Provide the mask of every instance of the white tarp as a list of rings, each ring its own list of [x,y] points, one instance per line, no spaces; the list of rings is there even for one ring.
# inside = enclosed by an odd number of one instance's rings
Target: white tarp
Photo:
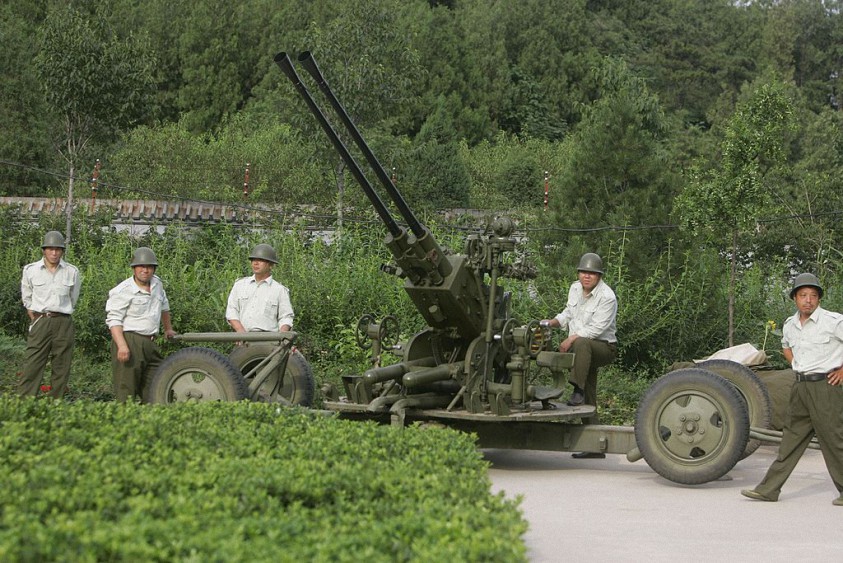
[[[754,366],[764,364],[767,360],[766,352],[757,350],[754,346],[748,343],[745,343],[728,348],[719,350],[710,356],[704,359],[694,360],[695,363],[716,359],[730,360],[746,366]]]

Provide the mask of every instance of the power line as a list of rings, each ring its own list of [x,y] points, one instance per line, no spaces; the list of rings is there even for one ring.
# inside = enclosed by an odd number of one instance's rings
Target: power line
[[[336,219],[334,215],[303,212],[290,212],[236,202],[219,202],[166,194],[146,189],[113,184],[97,180],[97,186],[119,192],[129,192],[148,195],[154,200],[174,201],[214,206],[224,206],[250,213],[274,216],[285,219],[289,215],[323,221]],[[603,232],[628,232],[650,230],[675,230],[681,227],[676,224],[662,224],[658,225],[610,225],[587,227],[561,227],[557,226],[527,227],[521,229],[522,232],[569,233],[581,234]],[[833,217],[843,215],[843,210],[784,215],[755,219],[757,224],[766,224],[801,219],[814,219],[822,217]],[[51,171],[20,163],[0,159],[1,164],[68,180],[72,177],[66,173]],[[483,228],[441,223],[437,223],[438,227],[458,232],[476,232]],[[350,223],[380,225],[381,221],[348,215],[342,219]],[[86,178],[86,183],[91,180]]]

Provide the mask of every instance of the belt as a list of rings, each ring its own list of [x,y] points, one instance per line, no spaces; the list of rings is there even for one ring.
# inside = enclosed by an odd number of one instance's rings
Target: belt
[[[812,382],[823,381],[827,379],[827,373],[809,373],[795,372],[796,380],[798,382]]]
[[[44,312],[38,312],[34,313],[34,318],[46,317],[50,318],[55,317],[70,317],[71,315],[67,313],[48,311]]]
[[[157,335],[147,335],[139,333],[132,331],[124,331],[124,334],[131,334],[145,339],[154,340],[156,336]]]

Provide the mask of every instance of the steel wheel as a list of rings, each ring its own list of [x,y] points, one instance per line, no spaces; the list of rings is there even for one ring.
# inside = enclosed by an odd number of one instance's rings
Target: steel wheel
[[[171,354],[161,365],[151,379],[144,393],[146,402],[163,404],[187,401],[235,401],[245,399],[247,392],[247,386],[239,370],[233,366],[226,356],[210,348],[190,347]]]
[[[646,392],[636,413],[635,436],[638,447],[649,466],[666,479],[683,484],[699,484],[718,479],[734,467],[745,449],[749,434],[749,420],[746,403],[734,386],[722,377],[706,370],[688,368],[674,371],[658,379]]]

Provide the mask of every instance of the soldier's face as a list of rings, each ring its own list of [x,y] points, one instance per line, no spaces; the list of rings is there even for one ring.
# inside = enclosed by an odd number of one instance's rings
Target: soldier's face
[[[593,272],[578,271],[578,278],[583,288],[586,293],[590,293],[596,286],[600,282],[601,275]]]
[[[64,252],[64,249],[57,247],[47,247],[42,249],[42,253],[46,262],[51,266],[55,266],[59,264]]]
[[[271,272],[272,264],[267,261],[259,259],[251,259],[251,267],[254,274],[259,277],[268,276]]]
[[[133,273],[135,280],[139,283],[143,285],[148,285],[155,272],[156,267],[152,265],[138,265],[133,267]]]
[[[800,315],[804,318],[808,317],[816,310],[819,305],[820,299],[818,289],[811,287],[805,287],[798,289],[794,296],[794,300]]]

